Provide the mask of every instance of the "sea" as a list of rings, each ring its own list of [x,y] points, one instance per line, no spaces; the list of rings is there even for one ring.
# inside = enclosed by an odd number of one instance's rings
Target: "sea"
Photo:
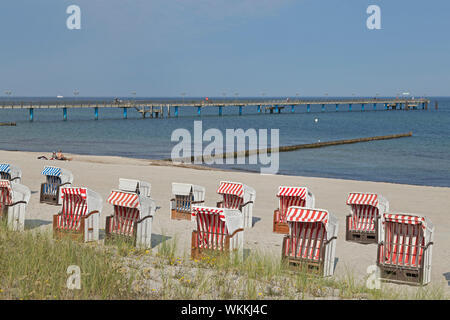
[[[123,119],[123,110],[115,108],[99,108],[99,120],[94,120],[94,108],[68,110],[67,121],[63,121],[63,109],[34,109],[34,122],[29,121],[29,109],[0,109],[0,122],[16,122],[16,126],[0,126],[0,150],[36,151],[48,156],[53,152],[60,149],[64,152],[77,154],[117,156],[148,159],[166,159],[171,157],[172,148],[179,142],[170,140],[174,130],[182,128],[188,130],[193,136],[194,121],[201,121],[203,130],[214,128],[225,134],[226,129],[269,129],[279,129],[279,145],[284,146],[412,132],[412,137],[300,150],[280,153],[278,174],[386,182],[405,184],[450,187],[450,97],[426,97],[432,101],[426,110],[403,110],[385,111],[383,104],[378,104],[375,111],[372,105],[366,105],[363,112],[361,105],[353,104],[351,112],[348,105],[340,105],[337,112],[335,105],[327,105],[324,113],[319,105],[312,105],[309,113],[304,106],[297,106],[293,111],[290,106],[282,110],[280,114],[271,114],[263,109],[259,114],[256,106],[244,107],[241,116],[237,107],[224,107],[222,116],[218,116],[218,107],[202,107],[201,115],[197,115],[197,108],[180,107],[176,118],[173,109],[171,118],[143,118],[135,109],[128,109],[127,119]],[[0,103],[43,102],[51,98],[45,97],[2,97]],[[260,165],[246,164],[210,165],[233,170],[260,171]],[[113,100],[115,97],[87,98],[76,97],[80,100]],[[159,100],[163,98],[136,98],[137,104],[140,99]],[[277,97],[267,97],[267,102]],[[0,163],[8,160],[0,158]],[[435,101],[439,107],[435,110]]]

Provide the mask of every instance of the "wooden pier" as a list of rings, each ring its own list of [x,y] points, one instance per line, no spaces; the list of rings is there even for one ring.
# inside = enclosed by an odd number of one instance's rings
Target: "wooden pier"
[[[0,110],[5,109],[29,109],[29,120],[33,122],[35,109],[62,109],[62,120],[68,120],[68,109],[94,109],[94,119],[98,121],[99,115],[99,110],[103,108],[117,108],[123,110],[123,118],[126,119],[128,115],[128,109],[134,109],[141,114],[143,118],[154,118],[177,117],[181,108],[194,108],[200,117],[203,108],[217,108],[219,117],[223,115],[223,108],[236,108],[241,116],[243,112],[243,108],[253,107],[257,106],[257,113],[268,113],[295,112],[295,108],[303,108],[307,112],[311,112],[311,105],[320,105],[322,113],[326,111],[326,105],[334,105],[335,111],[339,111],[341,106],[347,106],[347,111],[353,111],[353,106],[360,106],[360,111],[403,110],[416,110],[418,109],[427,110],[431,100],[423,98],[414,99],[408,98],[396,98],[386,99],[382,98],[322,99],[260,99],[256,98],[250,99],[220,99],[209,98],[204,99],[173,99],[161,100],[127,99],[121,100],[117,99],[105,100],[70,100],[62,99],[42,100],[38,102],[29,102],[6,101],[0,102]],[[376,107],[381,105],[383,108]],[[435,108],[437,110],[437,101]]]

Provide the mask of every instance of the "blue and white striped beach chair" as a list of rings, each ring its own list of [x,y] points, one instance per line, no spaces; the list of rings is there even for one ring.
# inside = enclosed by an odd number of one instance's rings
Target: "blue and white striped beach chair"
[[[3,163],[4,164],[0,164],[0,179],[7,180],[14,182],[20,183],[21,181],[22,174],[21,169],[15,166],[9,164]]]
[[[62,204],[62,199],[60,191],[61,187],[66,186],[70,186],[73,182],[73,176],[71,172],[65,169],[49,166],[45,166],[42,173],[46,178],[46,182],[41,184],[40,202],[43,203],[59,205]]]

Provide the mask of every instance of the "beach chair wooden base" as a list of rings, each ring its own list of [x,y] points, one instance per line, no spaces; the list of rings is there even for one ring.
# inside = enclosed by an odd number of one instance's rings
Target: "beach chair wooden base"
[[[135,231],[137,227],[135,222],[135,224],[133,230],[134,230],[132,235],[119,234],[111,231],[110,229],[111,227],[111,220],[115,216],[108,216],[107,218],[106,216],[105,233],[105,243],[110,243],[116,241],[125,242],[130,244],[134,246],[136,246],[137,239],[136,237],[136,233]]]
[[[172,209],[171,212],[171,219],[174,220],[191,220],[191,212],[189,212],[177,211],[176,209]]]
[[[379,263],[380,273],[380,280],[387,282],[397,283],[401,284],[418,285],[423,285],[423,268],[411,268],[395,266],[381,265]]]
[[[323,275],[323,259],[317,260],[306,259],[298,257],[287,256],[284,254],[285,252],[287,240],[291,237],[288,236],[283,237],[282,256],[282,262],[287,264],[291,268],[296,270],[300,270],[306,273],[310,273],[319,275]]]
[[[92,213],[87,216],[83,217],[81,217],[79,231],[67,230],[60,228],[58,228],[58,220],[61,215],[61,214],[54,215],[53,218],[53,238],[59,240],[66,238],[76,241],[84,242],[85,236],[85,221],[91,214],[98,213],[98,211],[93,211]],[[91,231],[94,229],[92,228],[91,228],[87,231]]]
[[[351,215],[348,215],[346,221],[346,241],[359,243],[360,244],[367,244],[378,243],[378,232],[377,227],[375,227],[375,231],[371,232],[364,231],[350,230],[349,229],[349,222],[352,217]]]
[[[238,232],[243,232],[243,229],[239,229],[235,231],[233,235],[226,235],[225,237],[225,241],[223,247],[220,249],[212,249],[202,248],[198,247],[197,240],[197,231],[193,231],[192,233],[191,246],[191,259],[194,260],[199,260],[203,257],[208,256],[215,256],[221,254],[229,254],[230,252],[230,244],[232,239],[236,234]]]
[[[277,220],[277,219],[279,211],[278,209],[274,211],[273,222],[273,231],[274,233],[283,234],[289,234],[289,225],[285,222],[281,222]]]

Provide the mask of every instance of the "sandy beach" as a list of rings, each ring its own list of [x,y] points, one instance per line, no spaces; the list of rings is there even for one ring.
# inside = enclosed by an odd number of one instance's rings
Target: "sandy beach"
[[[450,291],[446,278],[450,279],[450,222],[448,218],[450,203],[450,188],[405,185],[385,183],[277,175],[265,175],[243,172],[177,167],[157,161],[99,156],[67,155],[73,161],[49,161],[36,159],[43,153],[0,151],[0,163],[10,163],[22,168],[22,183],[31,189],[32,195],[26,213],[26,229],[40,229],[51,228],[52,216],[58,212],[59,207],[39,203],[40,184],[45,181],[41,173],[45,165],[58,166],[70,170],[74,175],[74,185],[87,187],[99,193],[103,198],[103,208],[100,219],[100,229],[104,228],[105,218],[112,213],[113,207],[105,201],[112,189],[117,189],[119,178],[131,178],[150,182],[152,186],[151,195],[159,207],[154,218],[152,240],[154,248],[161,244],[161,235],[178,238],[180,256],[188,256],[193,225],[187,221],[175,221],[170,219],[169,208],[169,201],[171,197],[171,182],[194,183],[206,187],[206,205],[213,206],[220,199],[216,192],[220,180],[238,181],[253,187],[256,191],[256,201],[254,207],[254,227],[245,231],[245,249],[258,250],[280,256],[283,236],[272,232],[273,210],[279,206],[276,195],[278,186],[306,186],[314,193],[316,200],[316,207],[328,210],[339,218],[339,230],[336,253],[338,260],[335,272],[335,277],[343,277],[349,270],[357,278],[365,278],[367,266],[375,264],[377,246],[356,244],[345,241],[345,217],[350,212],[346,204],[347,193],[356,191],[381,193],[389,200],[391,212],[403,212],[420,214],[429,217],[435,226],[434,244],[432,259],[432,284],[444,287],[446,292]]]

